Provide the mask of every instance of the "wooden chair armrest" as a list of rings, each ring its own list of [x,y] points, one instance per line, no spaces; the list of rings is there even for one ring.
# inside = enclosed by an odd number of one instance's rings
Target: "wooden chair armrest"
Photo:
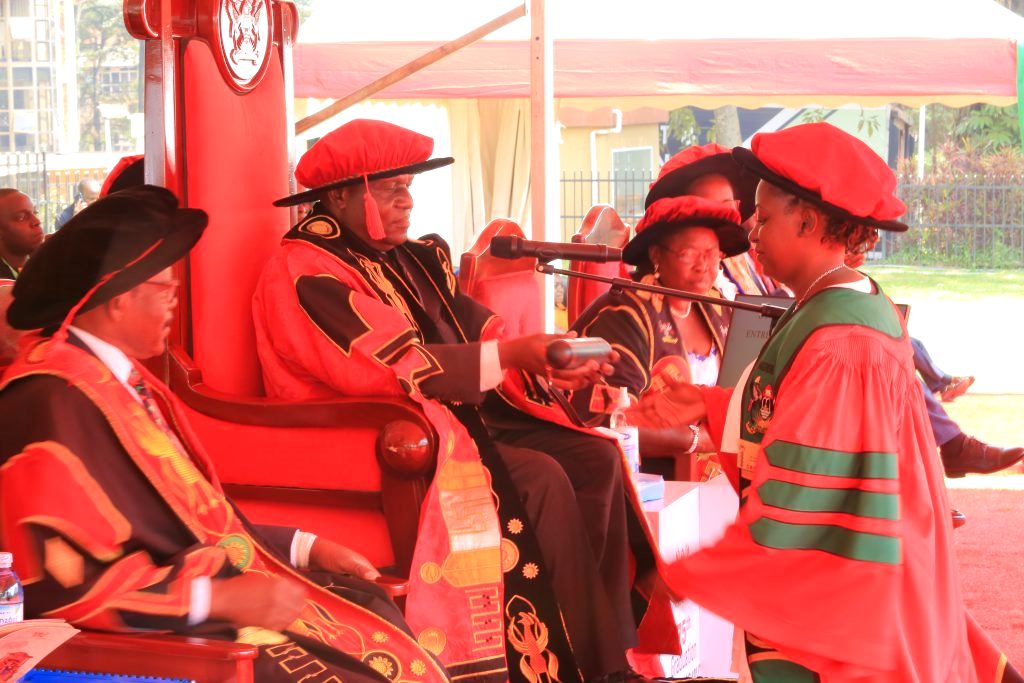
[[[204,383],[201,371],[181,347],[174,344],[169,350],[169,383],[173,391],[191,408],[208,416],[234,423],[247,425],[291,427],[336,427],[350,425],[381,424],[400,419],[416,422],[427,428],[428,434],[433,431],[418,407],[411,399],[399,397],[340,398],[327,400],[293,401],[263,397],[249,397],[232,395],[212,389]]]
[[[258,654],[258,647],[230,641],[162,634],[117,634],[81,632],[52,652],[39,664],[40,668],[81,672],[141,676],[151,676],[191,680],[201,680],[210,683],[253,683],[253,662]]]
[[[406,596],[409,590],[409,579],[385,574],[376,579],[376,583],[393,599]]]

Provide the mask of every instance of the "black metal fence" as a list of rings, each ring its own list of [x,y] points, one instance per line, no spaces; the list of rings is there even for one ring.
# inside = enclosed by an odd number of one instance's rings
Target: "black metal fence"
[[[969,176],[930,178],[919,181],[915,178],[902,178],[897,192],[909,208],[904,218],[911,229],[902,234],[889,233],[884,235],[879,249],[887,262],[915,264],[989,268],[1012,268],[1024,266],[1024,178],[1013,176]]]
[[[644,214],[644,202],[651,180],[650,172],[629,172],[603,175],[599,173],[596,178],[592,178],[589,173],[579,173],[563,174],[561,180],[561,228],[564,241],[568,241],[579,228],[588,210],[596,204],[608,204],[613,206],[623,221],[631,226],[636,224]]]
[[[44,153],[10,153],[0,155],[0,187],[13,188],[25,193],[32,199],[45,231],[52,232],[58,215],[67,206],[74,203],[79,181],[88,178],[103,179],[103,169],[89,169],[55,170],[48,167],[48,155]]]
[[[911,228],[904,234],[885,233],[873,256],[888,263],[977,268],[1024,268],[1024,178],[1015,176],[972,176],[965,176],[918,179],[901,177],[897,192],[909,208],[904,218]],[[578,229],[587,211],[596,203],[611,204],[627,224],[634,225],[643,214],[643,201],[652,178],[648,173],[637,172],[598,175],[592,178],[590,173],[563,174],[561,180],[561,225],[563,238],[567,241]]]

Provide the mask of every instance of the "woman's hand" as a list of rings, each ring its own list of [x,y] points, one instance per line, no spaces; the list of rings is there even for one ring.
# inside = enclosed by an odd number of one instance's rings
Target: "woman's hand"
[[[627,411],[627,420],[640,427],[657,428],[664,428],[698,423],[705,419],[707,411],[702,392],[696,385],[680,382],[676,382],[665,376],[666,388],[663,392],[646,394],[636,406]]]

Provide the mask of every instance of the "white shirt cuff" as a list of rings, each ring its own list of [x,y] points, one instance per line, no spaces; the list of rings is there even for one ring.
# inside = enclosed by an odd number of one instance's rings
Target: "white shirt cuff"
[[[300,569],[306,569],[309,565],[310,552],[313,545],[317,538],[316,534],[297,530],[293,537],[290,549],[290,561],[293,567]]]
[[[481,343],[480,388],[480,392],[485,392],[496,387],[503,382],[504,372],[501,367],[497,340],[490,340]]]
[[[212,585],[210,577],[196,577],[191,582],[190,603],[188,619],[188,625],[193,626],[205,622],[209,617],[212,599]]]

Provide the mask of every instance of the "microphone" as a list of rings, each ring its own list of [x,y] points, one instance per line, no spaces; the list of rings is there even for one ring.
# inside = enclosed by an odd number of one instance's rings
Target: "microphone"
[[[541,262],[547,262],[557,259],[563,259],[603,263],[622,260],[622,250],[613,246],[579,243],[566,243],[531,241],[515,236],[497,236],[491,239],[490,251],[493,256],[504,259],[514,259],[528,257],[535,257]]]
[[[611,345],[604,339],[599,337],[582,337],[584,338],[560,339],[549,343],[546,348],[546,359],[549,365],[556,369],[572,369],[578,367],[591,359],[604,363],[612,353]]]

